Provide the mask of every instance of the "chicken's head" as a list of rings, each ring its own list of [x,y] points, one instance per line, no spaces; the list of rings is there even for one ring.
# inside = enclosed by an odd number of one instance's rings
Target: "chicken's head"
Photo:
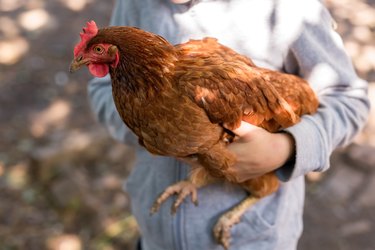
[[[84,65],[87,65],[90,73],[96,77],[103,77],[109,73],[109,67],[116,67],[119,61],[119,55],[117,47],[115,45],[104,43],[90,43],[91,39],[92,39],[98,34],[98,29],[95,22],[93,21],[87,23],[87,27],[83,27],[83,32],[80,33],[81,41],[75,46],[74,51],[74,58],[70,66],[70,72],[73,72],[79,69]]]

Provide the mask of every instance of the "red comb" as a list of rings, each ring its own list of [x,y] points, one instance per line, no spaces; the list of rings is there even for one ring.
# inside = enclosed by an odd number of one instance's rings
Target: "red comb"
[[[82,32],[80,33],[81,41],[81,42],[76,45],[74,49],[74,54],[75,58],[86,46],[86,43],[96,35],[98,31],[98,28],[95,22],[93,21],[89,21],[91,22],[87,22],[86,27],[84,27]]]

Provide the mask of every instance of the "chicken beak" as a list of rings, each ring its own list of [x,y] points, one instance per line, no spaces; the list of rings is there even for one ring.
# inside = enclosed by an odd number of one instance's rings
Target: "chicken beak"
[[[72,73],[78,70],[84,65],[88,64],[89,60],[87,59],[83,59],[82,56],[78,56],[80,57],[73,59],[73,60],[70,65],[70,66],[69,70],[71,74]]]

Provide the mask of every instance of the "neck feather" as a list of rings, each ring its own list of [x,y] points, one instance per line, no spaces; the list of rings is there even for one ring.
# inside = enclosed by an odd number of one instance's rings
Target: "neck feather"
[[[175,63],[177,60],[177,54],[175,48],[163,38],[159,36],[136,28],[126,27],[110,27],[98,31],[97,40],[100,39],[104,42],[112,44],[117,46],[119,50],[119,63],[116,68],[111,68],[111,75],[113,84],[121,85],[121,88],[130,93],[143,92],[148,92],[148,95],[157,93],[170,84],[170,79],[173,72]]]

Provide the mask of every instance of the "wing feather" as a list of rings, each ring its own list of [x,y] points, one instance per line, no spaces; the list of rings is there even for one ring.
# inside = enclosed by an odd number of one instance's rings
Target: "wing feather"
[[[242,120],[249,122],[273,132],[292,125],[298,122],[302,114],[310,114],[316,111],[318,104],[316,96],[307,83],[301,78],[283,73],[256,67],[251,60],[220,44],[214,38],[208,38],[201,40],[193,40],[175,47],[179,50],[179,62],[176,68],[175,76],[180,88],[189,96],[205,111],[212,123],[225,124],[233,128],[238,127]]]

